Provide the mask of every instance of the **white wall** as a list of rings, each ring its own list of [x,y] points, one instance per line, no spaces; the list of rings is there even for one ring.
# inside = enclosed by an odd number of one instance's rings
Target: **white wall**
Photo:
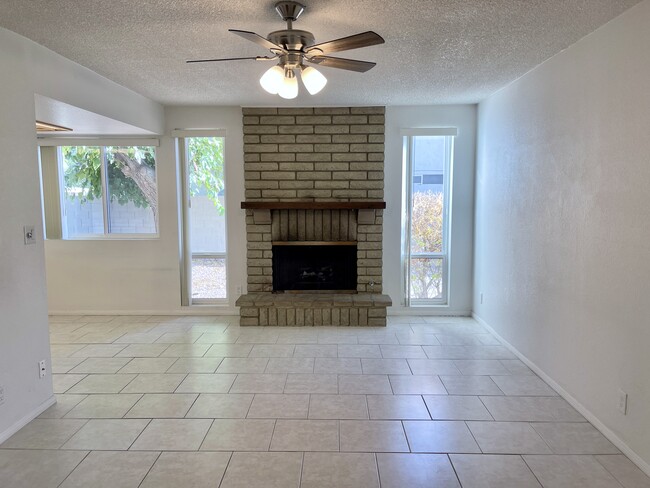
[[[455,139],[453,161],[452,216],[450,257],[451,261],[449,300],[448,305],[435,307],[410,307],[413,313],[424,313],[466,315],[471,314],[472,290],[472,264],[474,185],[476,122],[476,105],[451,105],[446,106],[412,107],[386,107],[385,146],[385,199],[387,203],[384,221],[383,291],[393,299],[393,307],[388,310],[390,314],[411,313],[399,303],[403,298],[400,276],[402,271],[400,262],[401,240],[402,144],[401,128],[458,127],[458,135]]]
[[[644,1],[480,104],[478,138],[474,310],[479,316],[583,406],[639,456],[630,455],[647,469],[650,461],[650,333],[647,296],[650,285],[650,134],[650,28],[650,1]],[[629,393],[629,411],[626,417],[617,411],[618,389]]]
[[[53,401],[51,377],[39,380],[37,362],[42,359],[50,360],[48,333],[44,253],[38,175],[36,135],[34,125],[35,108],[34,99],[35,93],[61,97],[79,106],[106,114],[125,108],[122,121],[155,129],[154,119],[161,111],[161,107],[24,38],[4,29],[0,29],[0,173],[0,383],[5,389],[5,402],[0,407],[0,442]],[[35,225],[37,244],[27,246],[23,245],[23,227],[26,223]]]
[[[180,289],[181,285],[179,257],[178,181],[175,139],[170,136],[173,129],[220,129],[226,131],[225,159],[226,163],[226,197],[228,236],[227,251],[228,255],[227,266],[229,275],[228,306],[194,308],[192,312],[219,313],[237,313],[234,303],[238,296],[236,286],[245,286],[245,215],[240,205],[244,195],[243,172],[243,136],[241,107],[168,107],[165,112],[165,129],[156,152],[159,205],[159,238],[132,240],[53,240],[45,242],[50,311],[57,313],[187,313],[187,309],[181,307]]]

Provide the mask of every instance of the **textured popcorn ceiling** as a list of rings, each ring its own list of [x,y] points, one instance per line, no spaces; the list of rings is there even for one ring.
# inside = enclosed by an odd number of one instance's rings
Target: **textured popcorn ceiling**
[[[378,62],[377,67],[364,74],[320,67],[330,81],[323,92],[312,98],[301,85],[300,96],[291,103],[267,94],[259,87],[258,78],[271,64],[253,61],[186,65],[185,59],[265,55],[267,51],[226,31],[230,28],[254,31],[262,35],[285,27],[273,8],[274,1],[245,0],[233,2],[215,0],[1,0],[0,5],[0,25],[27,37],[123,85],[164,104],[239,105],[401,105],[478,102],[635,4],[640,0],[403,0],[392,2],[384,0],[304,0],[307,9],[293,27],[313,32],[318,42],[373,29],[385,38],[387,44],[337,54],[346,57]]]

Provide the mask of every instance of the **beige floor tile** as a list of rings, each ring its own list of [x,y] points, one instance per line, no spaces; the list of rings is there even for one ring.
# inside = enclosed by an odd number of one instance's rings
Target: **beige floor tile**
[[[188,418],[245,418],[247,414],[253,399],[254,394],[201,394],[192,406],[186,416]]]
[[[362,372],[360,359],[356,358],[316,358],[315,360],[314,373],[319,374],[361,374]]]
[[[176,393],[227,393],[233,384],[237,375],[233,374],[189,374],[176,390]]]
[[[338,376],[335,374],[288,374],[286,383],[284,389],[284,393],[309,393],[332,394],[338,393]]]
[[[237,343],[266,344],[274,345],[277,341],[280,333],[273,329],[260,330],[262,329],[252,330],[249,328],[242,328],[238,338]]]
[[[377,471],[377,466],[374,454],[364,453],[317,453],[307,452],[304,456],[301,488],[379,488],[379,481]]]
[[[88,396],[66,414],[66,418],[120,418],[124,416],[142,396],[141,394],[96,394]]]
[[[233,454],[220,488],[298,488],[300,484],[302,453],[249,453],[237,452]]]
[[[148,424],[150,420],[128,419],[104,419],[94,420],[89,420],[85,425],[62,446],[62,449],[79,450],[127,450]]]
[[[477,334],[444,333],[435,334],[435,335],[440,345],[479,345],[483,344]]]
[[[270,358],[265,370],[266,373],[288,373],[311,374],[314,370],[314,358],[297,358],[291,357],[289,358]]]
[[[202,358],[179,358],[165,373],[203,373],[207,374],[214,373],[217,369],[223,358],[213,357],[204,357]]]
[[[210,348],[206,353],[204,357],[248,357],[252,349],[253,345],[251,344],[213,344]]]
[[[382,488],[460,488],[457,477],[447,456],[439,454],[412,454],[380,453],[376,456]]]
[[[400,420],[423,419],[430,420],[429,413],[421,396],[417,395],[368,395],[367,400],[370,419],[391,420]]]
[[[175,391],[178,386],[182,383],[186,376],[185,374],[138,374],[136,378],[125,387],[122,391],[122,393],[171,393]]]
[[[86,359],[82,357],[58,358],[54,357],[51,360],[51,372],[54,374],[63,374],[67,373]]]
[[[185,451],[194,451],[198,450],[202,442],[212,423],[211,419],[153,419],[135,442],[130,450]]]
[[[159,357],[157,358],[134,358],[119,371],[119,373],[165,373],[173,364],[176,360],[176,358],[167,358]]]
[[[621,486],[610,473],[599,464],[593,456],[542,456],[528,455],[523,458],[537,478],[545,488],[618,488]]]
[[[339,451],[339,424],[338,420],[277,420],[270,447],[270,451]]]
[[[525,422],[494,422],[472,421],[467,424],[483,453],[498,454],[551,454],[551,451],[547,445],[529,424]]]
[[[563,399],[559,397],[549,397],[487,396],[481,399],[496,421],[555,421],[582,422],[587,421]]]
[[[327,345],[305,344],[296,344],[294,352],[294,357],[321,358],[337,358],[337,345]]]
[[[495,383],[490,376],[477,375],[469,376],[445,376],[439,377],[450,395],[503,395],[503,393]]]
[[[272,419],[215,419],[206,437],[201,446],[201,451],[268,451],[276,421]]]
[[[532,423],[531,425],[550,447],[554,454],[620,454],[620,451],[602,434],[589,423],[552,423]]]
[[[413,374],[416,375],[461,375],[453,360],[437,359],[408,359],[407,361]]]
[[[269,360],[268,358],[224,358],[217,370],[217,373],[264,373]]]
[[[535,376],[523,375],[512,375],[508,376],[493,376],[492,379],[506,395],[527,396],[557,396],[557,393],[541,379]]]
[[[415,346],[432,345],[438,345],[440,344],[436,336],[432,333],[423,333],[397,332],[396,335],[398,340],[401,345],[411,345]]]
[[[388,379],[388,375],[351,375],[343,374],[339,376],[339,394],[392,394],[391,384]]]
[[[87,376],[66,392],[69,393],[80,394],[118,393],[133,380],[137,376],[134,374],[96,374]]]
[[[464,422],[456,421],[409,421],[403,423],[411,450],[413,452],[436,453],[479,453],[481,452],[471,433]]]
[[[454,363],[463,375],[509,375],[510,373],[508,369],[498,360],[477,360],[471,359],[469,360],[455,360]]]
[[[468,350],[468,346],[444,345],[437,346],[433,345],[431,346],[423,346],[423,349],[429,359],[444,359],[453,360],[472,359],[470,351]]]
[[[125,418],[183,418],[187,413],[197,398],[199,394],[145,394],[131,409],[125,416]]]
[[[521,361],[517,359],[513,359],[509,360],[500,360],[503,365],[509,370],[510,374],[515,375],[534,375],[534,373]]]
[[[195,344],[234,344],[238,338],[238,334],[227,334],[223,332],[206,332],[198,338]]]
[[[378,331],[373,330],[371,331],[360,331],[357,335],[359,344],[362,345],[368,344],[369,345],[396,344],[400,344],[395,334],[386,330]]]
[[[340,419],[361,420],[369,418],[365,395],[330,395],[314,394],[310,396],[309,419]]]
[[[282,393],[285,385],[287,374],[238,374],[230,390],[231,393]]]
[[[317,343],[318,332],[314,330],[313,331],[305,328],[300,328],[299,330],[281,331],[278,336],[277,344],[294,344],[298,345],[313,344]]]
[[[438,376],[428,375],[389,375],[390,383],[394,394],[402,394],[407,395],[414,394],[418,395],[429,394],[429,395],[438,394],[446,395],[447,391]]]
[[[87,455],[86,451],[31,450],[8,450],[0,449],[0,486],[8,488],[56,488]]]
[[[648,476],[624,455],[599,455],[594,457],[604,468],[622,484],[624,488],[650,488],[650,477]]]
[[[411,371],[406,360],[398,358],[394,359],[375,359],[369,358],[371,359],[361,359],[363,374],[378,374],[401,375],[412,375]]]
[[[158,459],[142,483],[139,488],[213,488],[218,487],[232,454],[218,452],[163,452]]]
[[[355,334],[347,333],[339,333],[323,332],[318,334],[318,344],[358,344],[358,340]]]
[[[84,460],[70,475],[61,486],[61,488],[132,488],[138,486],[158,457],[159,453],[155,452],[150,453],[99,451],[89,453]]]
[[[309,401],[309,395],[305,394],[256,394],[248,413],[248,418],[289,418],[306,419],[308,415]]]
[[[61,418],[88,396],[84,395],[72,395],[60,394],[56,396],[56,403],[43,412],[38,418],[54,419]]]
[[[409,452],[409,448],[401,421],[397,421],[361,420],[340,420],[340,447],[341,451],[354,452]]]
[[[255,344],[250,353],[249,357],[262,357],[266,358],[277,357],[292,357],[296,346],[292,344]]]
[[[122,344],[92,344],[86,346],[72,354],[71,357],[100,358],[111,358],[122,351],[126,346]]]
[[[163,333],[161,337],[156,340],[156,343],[183,344],[191,344],[195,342],[203,333],[197,332],[166,332],[168,333]]]
[[[397,358],[426,359],[427,357],[420,345],[381,345],[380,347],[383,358]]]
[[[28,424],[16,433],[1,445],[0,448],[23,449],[58,449],[80,429],[86,422],[86,420],[64,419],[35,419]]]
[[[432,396],[424,396],[424,400],[428,408],[430,414],[433,420],[494,420],[478,396],[472,396],[434,395]]]
[[[467,454],[451,454],[450,458],[460,481],[463,487],[474,488],[542,488],[536,478],[520,456]]]
[[[52,344],[51,347],[51,357],[69,357],[75,352],[81,350],[86,346],[83,344]]]
[[[52,374],[53,388],[53,393],[58,394],[62,394],[67,392],[71,388],[78,383],[84,379],[88,375],[76,374]]]
[[[116,357],[133,357],[135,358],[158,357],[170,346],[167,344],[130,344],[116,355]]]
[[[211,346],[208,344],[171,344],[161,355],[161,357],[172,357],[176,358],[181,357],[202,357],[208,350]]]
[[[137,333],[131,333],[125,334],[115,340],[115,343],[134,344],[150,344],[154,343],[162,336],[162,332],[147,332],[141,333],[135,332]]]
[[[70,371],[72,374],[114,374],[132,360],[129,358],[88,358]]]
[[[382,358],[381,351],[378,345],[347,345],[343,344],[338,346],[338,357],[343,358]]]

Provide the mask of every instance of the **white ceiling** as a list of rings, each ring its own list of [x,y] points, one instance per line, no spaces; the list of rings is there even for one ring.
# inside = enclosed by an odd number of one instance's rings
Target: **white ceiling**
[[[403,0],[392,2],[384,0],[304,0],[307,9],[293,27],[314,32],[316,43],[372,29],[385,38],[386,44],[334,55],[378,62],[378,66],[364,74],[326,68],[320,69],[330,81],[323,92],[311,98],[302,87],[300,96],[291,103],[265,93],[257,81],[269,64],[253,61],[185,65],[186,59],[265,55],[269,52],[226,31],[231,28],[253,31],[265,36],[271,31],[285,28],[273,7],[275,1],[243,0],[228,2],[221,0],[1,0],[0,5],[0,25],[25,36],[81,64],[114,81],[163,104],[218,105],[404,105],[478,102],[635,4],[640,0]]]

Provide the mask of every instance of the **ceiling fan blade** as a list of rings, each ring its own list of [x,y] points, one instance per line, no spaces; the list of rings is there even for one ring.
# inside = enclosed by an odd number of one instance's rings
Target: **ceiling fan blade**
[[[310,46],[305,49],[306,54],[314,51],[319,51],[319,54],[325,54],[360,48],[385,43],[384,39],[376,33],[371,31],[366,32]]]
[[[209,59],[189,60],[185,62],[189,64],[192,63],[200,63],[213,62],[228,61],[251,60],[264,61],[277,59],[277,57],[256,56],[258,57],[237,57],[229,58]]]
[[[327,67],[342,69],[359,72],[366,72],[376,66],[376,63],[349,59],[325,56],[315,56],[308,59],[308,62]]]
[[[265,49],[285,51],[283,47],[274,43],[259,35],[253,32],[233,29],[229,29],[229,31],[261,46],[265,48]]]

